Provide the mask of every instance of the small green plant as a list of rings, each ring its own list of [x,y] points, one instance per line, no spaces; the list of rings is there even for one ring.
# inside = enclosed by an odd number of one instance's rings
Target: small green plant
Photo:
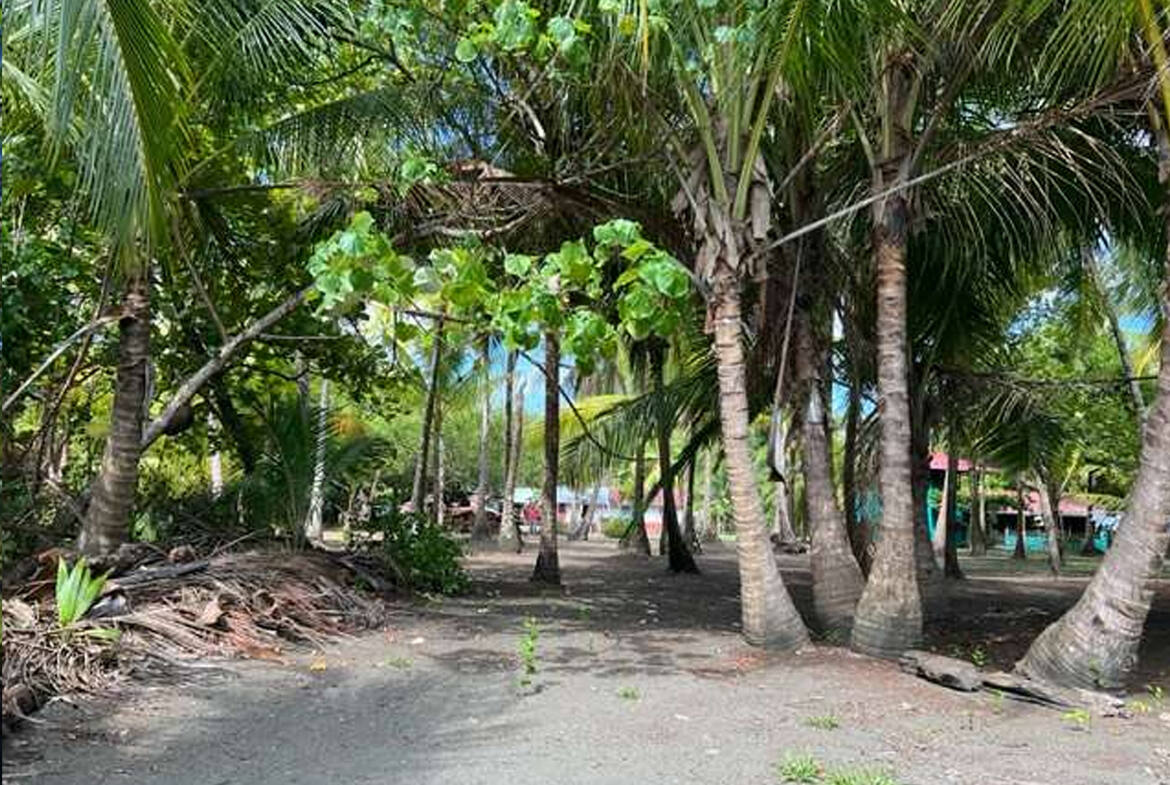
[[[604,521],[601,527],[601,531],[604,536],[610,539],[620,539],[625,533],[630,525],[630,521],[622,518],[611,518]]]
[[[1002,690],[997,689],[993,689],[990,694],[991,696],[991,707],[994,714],[1002,714],[1004,710],[1006,695]]]
[[[624,686],[619,689],[617,693],[620,698],[627,700],[638,700],[640,696],[639,692],[636,687]]]
[[[449,532],[421,514],[399,512],[396,500],[392,499],[383,511],[372,517],[367,527],[370,532],[379,534],[380,538],[370,540],[369,547],[383,562],[388,572],[394,575],[396,581],[415,591],[432,594],[453,595],[465,592],[471,583],[460,562],[463,554],[461,545]]]
[[[1146,714],[1152,712],[1152,707],[1149,702],[1141,699],[1137,699],[1127,703],[1126,707],[1133,712],[1137,714]]]
[[[1152,701],[1157,704],[1161,704],[1164,700],[1164,690],[1161,686],[1149,684],[1147,684],[1146,689]]]
[[[578,621],[588,621],[591,615],[592,609],[586,605],[579,605],[576,610],[576,617]]]
[[[387,667],[399,669],[408,669],[412,667],[413,663],[411,659],[403,657],[391,657],[384,660],[383,664]]]
[[[824,769],[820,762],[810,755],[786,753],[783,759],[777,766],[777,772],[781,782],[802,785],[814,784],[821,781]]]
[[[1091,722],[1091,716],[1089,712],[1082,708],[1075,708],[1061,714],[1061,718],[1075,728],[1079,730],[1087,730]]]
[[[899,785],[897,781],[887,773],[869,769],[841,769],[827,772],[824,779],[825,785]]]
[[[520,659],[522,672],[519,681],[520,687],[529,688],[538,669],[537,650],[537,643],[539,636],[539,627],[535,618],[530,617],[524,623],[525,632],[521,637],[518,647],[518,652]]]
[[[824,715],[822,716],[816,716],[807,718],[804,724],[809,727],[824,730],[834,730],[840,727],[840,722],[834,715]]]
[[[64,560],[59,557],[55,591],[55,596],[59,625],[64,628],[72,626],[86,614],[98,597],[107,580],[109,573],[95,577],[91,576],[90,569],[83,556],[73,565],[72,569],[68,568]]]
[[[988,656],[986,651],[981,647],[977,645],[972,647],[969,653],[969,659],[976,667],[983,668],[988,662]]]

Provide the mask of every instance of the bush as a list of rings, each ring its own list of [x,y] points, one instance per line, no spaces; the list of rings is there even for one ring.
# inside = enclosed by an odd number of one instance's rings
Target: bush
[[[632,521],[622,518],[608,518],[602,524],[601,531],[604,536],[611,539],[620,539],[625,533],[629,527]]]
[[[420,515],[399,513],[396,504],[391,504],[370,521],[369,529],[381,534],[380,542],[374,541],[369,544],[385,561],[387,569],[408,588],[419,591],[435,592],[448,595],[460,593],[467,589],[470,580],[459,562],[463,552],[460,543],[447,531]]]

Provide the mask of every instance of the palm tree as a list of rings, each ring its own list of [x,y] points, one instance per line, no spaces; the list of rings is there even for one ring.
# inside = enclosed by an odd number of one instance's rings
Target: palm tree
[[[489,476],[489,451],[491,407],[490,360],[490,346],[488,337],[484,335],[481,339],[480,356],[480,370],[482,377],[480,396],[480,409],[476,496],[472,534],[472,541],[482,543],[489,539],[486,504],[488,494]]]
[[[560,440],[559,436],[560,424],[559,405],[560,385],[559,378],[560,364],[559,337],[553,329],[545,332],[544,349],[545,353],[544,364],[545,387],[544,392],[544,480],[542,492],[542,520],[539,550],[531,581],[560,585],[560,573],[557,546],[557,496]]]

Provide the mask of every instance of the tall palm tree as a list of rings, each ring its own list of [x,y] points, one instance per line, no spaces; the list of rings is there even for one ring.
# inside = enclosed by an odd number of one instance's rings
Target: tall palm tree
[[[544,366],[545,385],[544,394],[544,478],[542,492],[542,521],[538,554],[531,581],[560,585],[560,572],[557,545],[557,497],[560,439],[559,397],[560,393],[560,340],[555,331],[550,330],[545,333],[544,348],[545,353]]]

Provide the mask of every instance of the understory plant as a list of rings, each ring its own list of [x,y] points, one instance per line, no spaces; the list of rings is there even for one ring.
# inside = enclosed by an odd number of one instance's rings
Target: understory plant
[[[401,513],[394,501],[370,520],[369,528],[380,535],[380,541],[371,542],[371,547],[382,559],[388,572],[394,574],[396,579],[412,590],[452,595],[465,591],[469,584],[469,579],[461,564],[462,548],[459,542],[447,531],[418,513]]]
[[[83,617],[92,606],[100,594],[107,580],[109,573],[93,577],[86,561],[82,556],[70,569],[63,559],[59,558],[56,581],[55,593],[58,621],[62,628],[70,627]]]

